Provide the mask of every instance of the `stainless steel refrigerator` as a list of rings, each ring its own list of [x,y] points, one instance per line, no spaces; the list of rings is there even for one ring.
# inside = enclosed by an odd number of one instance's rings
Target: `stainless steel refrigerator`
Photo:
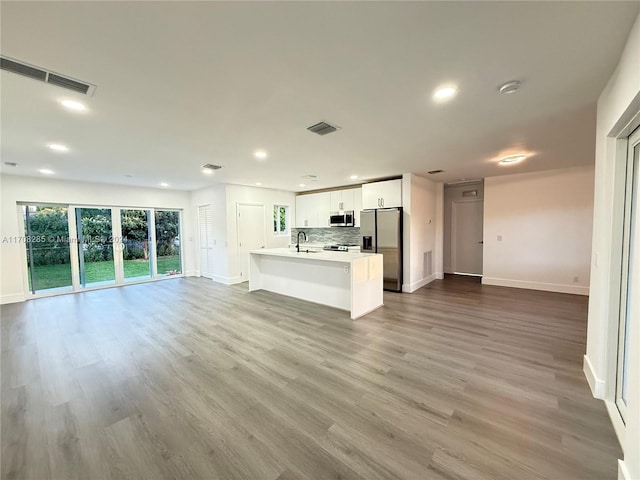
[[[360,220],[360,232],[362,236],[361,252],[378,253],[383,255],[383,285],[385,290],[400,292],[402,288],[402,251],[403,247],[402,230],[402,207],[367,210],[362,210]]]

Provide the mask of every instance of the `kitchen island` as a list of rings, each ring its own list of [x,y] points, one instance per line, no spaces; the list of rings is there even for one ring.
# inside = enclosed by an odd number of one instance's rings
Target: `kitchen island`
[[[254,250],[250,252],[249,291],[265,290],[349,311],[352,320],[358,318],[378,308],[383,305],[383,272],[382,255],[356,252],[310,251],[298,252],[294,249],[284,248]]]

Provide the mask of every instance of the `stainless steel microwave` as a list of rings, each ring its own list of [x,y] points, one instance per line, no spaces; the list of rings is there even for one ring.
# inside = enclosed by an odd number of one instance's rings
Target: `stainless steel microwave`
[[[354,227],[354,211],[345,211],[341,213],[337,212],[330,215],[330,219],[329,224],[332,227]]]

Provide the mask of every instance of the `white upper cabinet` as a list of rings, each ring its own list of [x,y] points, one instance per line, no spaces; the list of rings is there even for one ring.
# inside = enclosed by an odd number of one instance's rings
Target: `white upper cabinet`
[[[362,187],[362,209],[372,209],[381,208],[402,207],[402,179],[396,179],[365,184]]]
[[[329,226],[330,205],[331,199],[329,191],[320,193],[303,195],[296,196],[296,228],[316,228]]]
[[[309,226],[307,214],[308,216],[309,195],[301,195],[296,197],[296,216],[295,227],[300,228]]]
[[[351,189],[337,190],[330,192],[330,206],[331,212],[349,211],[354,210],[355,205],[354,200],[356,195],[360,196],[360,189],[356,188]]]
[[[309,219],[310,221],[309,226],[316,227],[329,227],[330,215],[330,192],[321,192],[323,193],[310,194],[310,208]]]
[[[295,226],[298,228],[320,228],[329,227],[330,214],[341,211],[354,211],[354,217],[355,226],[359,226],[360,212],[362,208],[362,190],[359,188],[352,188],[348,189],[302,195],[296,196],[296,219]]]
[[[353,206],[354,214],[354,227],[360,227],[360,213],[362,209],[362,188],[354,189],[354,208]]]

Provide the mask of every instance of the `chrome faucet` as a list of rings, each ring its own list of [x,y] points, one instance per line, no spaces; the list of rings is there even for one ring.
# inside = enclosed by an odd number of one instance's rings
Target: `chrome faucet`
[[[308,237],[306,233],[303,231],[298,231],[297,236],[297,240],[296,249],[299,254],[300,250],[300,236],[302,233],[304,241],[308,241]]]

